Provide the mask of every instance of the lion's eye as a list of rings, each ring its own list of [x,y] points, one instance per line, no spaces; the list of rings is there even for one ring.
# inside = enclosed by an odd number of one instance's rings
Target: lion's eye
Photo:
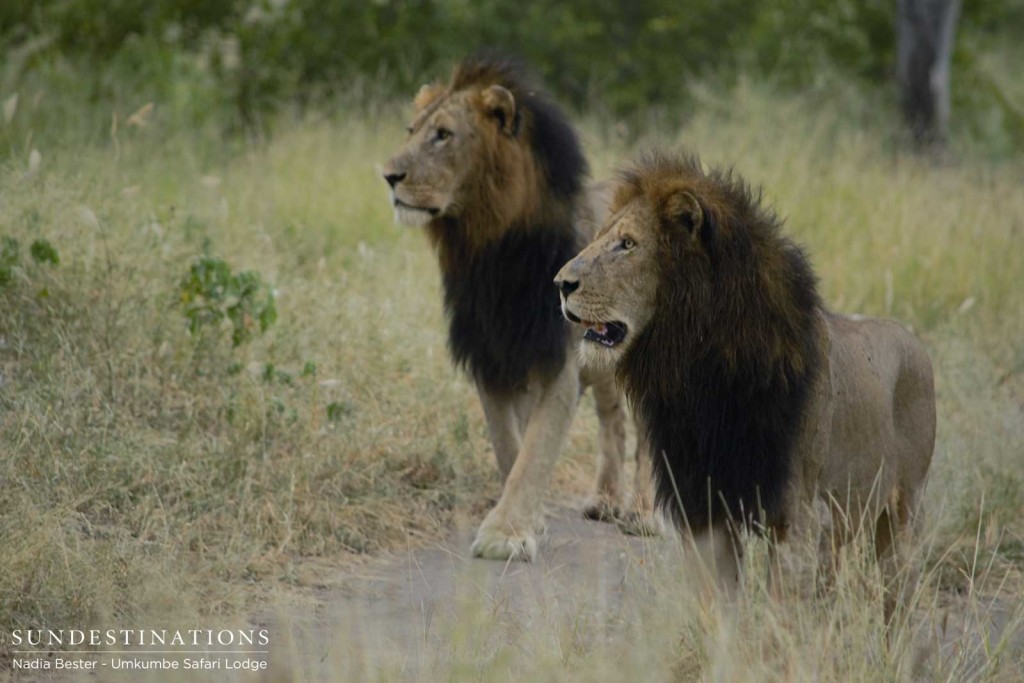
[[[435,136],[438,141],[443,141],[448,139],[452,137],[453,133],[449,129],[443,128],[438,128],[436,132]]]
[[[633,249],[636,245],[635,241],[629,237],[624,237],[620,243],[620,247],[624,250],[629,250]]]
[[[406,130],[407,133],[411,135],[412,134],[414,130],[413,126],[407,126],[405,130]]]

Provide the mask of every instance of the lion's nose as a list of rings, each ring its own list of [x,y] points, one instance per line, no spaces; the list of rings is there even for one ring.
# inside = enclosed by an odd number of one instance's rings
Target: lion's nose
[[[393,188],[406,177],[407,173],[385,173],[384,177],[388,184]]]
[[[579,288],[580,282],[566,279],[556,280],[556,285],[560,291],[564,296],[568,296]]]

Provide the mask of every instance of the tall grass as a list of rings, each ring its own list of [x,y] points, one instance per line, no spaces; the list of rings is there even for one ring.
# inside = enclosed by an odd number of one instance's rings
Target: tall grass
[[[436,264],[422,235],[394,227],[376,169],[403,137],[397,106],[387,116],[311,118],[285,125],[270,139],[241,144],[163,127],[159,106],[144,125],[124,125],[98,142],[14,145],[0,173],[0,236],[17,239],[19,247],[0,299],[0,633],[9,627],[237,612],[274,589],[301,592],[328,582],[334,569],[358,557],[442,537],[457,517],[478,520],[499,489],[479,407],[469,383],[448,364]],[[865,127],[836,105],[809,97],[780,98],[744,81],[728,93],[704,94],[695,117],[660,144],[687,144],[712,165],[733,165],[787,217],[788,230],[809,248],[827,303],[837,310],[893,316],[914,327],[934,355],[939,395],[939,439],[925,505],[921,611],[932,615],[952,604],[960,615],[1001,596],[1020,595],[1024,565],[1024,480],[1019,471],[1024,445],[1024,305],[1019,244],[1024,226],[1024,167],[1016,160],[996,165],[964,158],[935,165],[903,154],[892,134]],[[510,652],[498,646],[500,616],[469,625],[480,646],[434,670],[440,677],[485,679],[501,670],[536,679],[704,676],[718,680],[882,680],[904,675],[913,667],[885,652],[873,599],[870,563],[852,562],[831,602],[798,595],[782,606],[762,598],[763,586],[751,578],[751,599],[727,614],[688,607],[685,600],[651,599],[651,591],[671,595],[681,579],[669,563],[646,578],[614,645],[566,655],[558,623],[524,633]],[[182,313],[180,283],[199,256],[223,258],[234,271],[254,270],[275,290],[278,321],[250,342],[232,347],[229,331],[214,326],[192,337]],[[586,491],[596,451],[594,419],[584,408],[552,486],[564,495]],[[629,149],[597,121],[582,126],[596,177],[605,176]],[[1011,678],[1020,661],[984,653],[978,676]],[[60,252],[58,265],[33,260],[28,245],[43,237]],[[953,680],[968,669],[946,668],[935,674]]]

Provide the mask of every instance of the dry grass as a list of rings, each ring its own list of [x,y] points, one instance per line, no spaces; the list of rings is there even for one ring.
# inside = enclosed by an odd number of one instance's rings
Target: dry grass
[[[0,168],[0,235],[18,239],[23,257],[0,296],[0,632],[14,625],[107,622],[238,612],[273,587],[289,591],[320,583],[323,565],[443,536],[456,516],[477,518],[499,491],[479,409],[472,389],[447,361],[436,266],[422,236],[394,227],[375,168],[402,135],[399,119],[297,122],[267,142],[232,149],[177,134],[162,138],[158,118],[147,127],[121,130],[117,144],[40,150],[41,162],[30,173],[27,153]],[[955,620],[1021,591],[1024,566],[1024,480],[1019,469],[1024,446],[1024,305],[1019,245],[1024,227],[1024,166],[963,161],[936,167],[897,152],[887,138],[848,121],[836,107],[806,99],[780,100],[743,83],[726,97],[705,97],[698,114],[677,136],[712,164],[731,163],[788,216],[789,230],[809,247],[828,303],[839,310],[894,316],[912,324],[934,354],[939,392],[939,441],[927,496],[919,612],[935,621],[952,608]],[[670,562],[650,570],[611,646],[577,645],[561,624],[539,625],[505,646],[500,615],[467,613],[461,654],[429,670],[443,679],[620,680],[639,677],[728,680],[889,680],[910,674],[913,657],[887,652],[880,634],[871,564],[852,561],[828,602],[801,595],[781,605],[768,601],[758,579],[747,588],[751,598],[729,613],[688,606]],[[226,259],[235,270],[256,270],[276,288],[279,320],[266,334],[236,349],[215,331],[196,341],[186,331],[176,288],[192,262],[204,252]],[[592,470],[594,419],[584,410],[553,485],[559,492],[582,493]],[[1021,662],[988,642],[978,658],[928,672],[940,680],[1014,680]],[[599,176],[626,150],[593,124],[585,135]],[[59,266],[33,263],[26,248],[37,237],[46,237],[61,254]],[[1010,622],[1023,620],[1015,602]]]

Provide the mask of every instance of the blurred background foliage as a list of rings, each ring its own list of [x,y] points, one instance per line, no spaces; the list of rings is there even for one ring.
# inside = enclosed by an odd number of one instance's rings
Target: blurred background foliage
[[[562,101],[620,121],[663,111],[685,116],[693,83],[746,75],[789,89],[853,85],[870,106],[894,107],[895,3],[891,0],[779,0],[763,3],[740,0],[532,0],[406,0],[4,0],[0,5],[0,85],[3,93],[19,92],[32,82],[37,99],[46,91],[115,107],[153,100],[187,126],[211,121],[260,131],[284,107],[330,104],[333,97],[363,103],[365,93],[406,96],[425,79],[443,77],[454,60],[484,46],[525,57]],[[953,75],[954,125],[990,142],[993,149],[1020,149],[1024,142],[1020,76],[1024,55],[1018,40],[1024,35],[1024,0],[965,0],[959,27]],[[96,121],[93,129],[103,131],[109,121]]]

